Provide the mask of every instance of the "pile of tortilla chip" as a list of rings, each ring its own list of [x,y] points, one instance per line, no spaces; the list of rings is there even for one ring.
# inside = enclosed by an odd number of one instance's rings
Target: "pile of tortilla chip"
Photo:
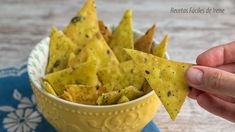
[[[60,32],[54,25],[51,30],[50,38],[48,63],[45,71],[46,75],[42,78],[42,83],[46,91],[53,95],[66,100],[82,104],[97,105],[108,105],[122,103],[130,101],[140,97],[148,93],[153,89],[161,100],[166,109],[172,118],[174,120],[181,107],[188,92],[188,87],[184,79],[183,74],[190,64],[175,62],[164,59],[167,45],[168,43],[168,35],[166,35],[160,44],[154,48],[153,43],[153,39],[156,28],[155,25],[151,26],[146,32],[146,33],[138,38],[134,38],[132,23],[132,10],[126,10],[118,26],[112,31],[104,25],[106,24],[97,18],[96,9],[94,0],[87,0],[83,6],[71,20],[71,22]]]

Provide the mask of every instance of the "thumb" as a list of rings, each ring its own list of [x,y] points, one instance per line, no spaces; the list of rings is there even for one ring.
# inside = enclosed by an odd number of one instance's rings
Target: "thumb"
[[[213,93],[235,97],[235,75],[231,73],[221,70],[214,68],[207,67],[201,66],[192,66],[191,69],[190,67],[186,73],[186,79],[190,86],[197,89],[208,92]]]

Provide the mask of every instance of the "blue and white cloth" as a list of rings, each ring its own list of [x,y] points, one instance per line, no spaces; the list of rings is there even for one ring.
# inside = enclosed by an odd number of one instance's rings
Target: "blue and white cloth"
[[[0,69],[0,132],[27,132],[31,131],[40,132],[54,132],[56,131],[45,119],[40,112],[35,102],[35,98],[32,92],[29,81],[26,64],[25,64],[18,67],[12,67],[8,68]],[[159,130],[153,121],[152,121],[141,131],[144,132],[159,132]]]

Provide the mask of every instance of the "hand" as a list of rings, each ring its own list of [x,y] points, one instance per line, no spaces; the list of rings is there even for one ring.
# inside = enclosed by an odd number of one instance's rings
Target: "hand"
[[[235,42],[233,42],[228,44],[220,46],[210,49],[198,56],[197,61],[198,65],[190,67],[186,73],[186,78],[189,84],[192,88],[189,94],[189,97],[196,100],[201,107],[214,114],[231,121],[235,123],[235,65]]]

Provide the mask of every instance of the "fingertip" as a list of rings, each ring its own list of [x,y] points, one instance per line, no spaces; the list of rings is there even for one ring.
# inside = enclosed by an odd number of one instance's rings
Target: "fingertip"
[[[202,65],[204,62],[205,58],[204,55],[205,57],[204,53],[205,52],[202,53],[197,57],[196,62],[198,65]]]
[[[204,52],[197,57],[196,62],[198,65],[211,66],[215,65],[214,64],[212,60],[214,59],[211,57],[211,55],[210,51],[205,51],[207,52]]]
[[[199,65],[201,65],[213,67],[223,64],[224,59],[223,56],[223,51],[224,51],[222,46],[219,46],[212,48],[204,52],[197,57],[196,62]]]

